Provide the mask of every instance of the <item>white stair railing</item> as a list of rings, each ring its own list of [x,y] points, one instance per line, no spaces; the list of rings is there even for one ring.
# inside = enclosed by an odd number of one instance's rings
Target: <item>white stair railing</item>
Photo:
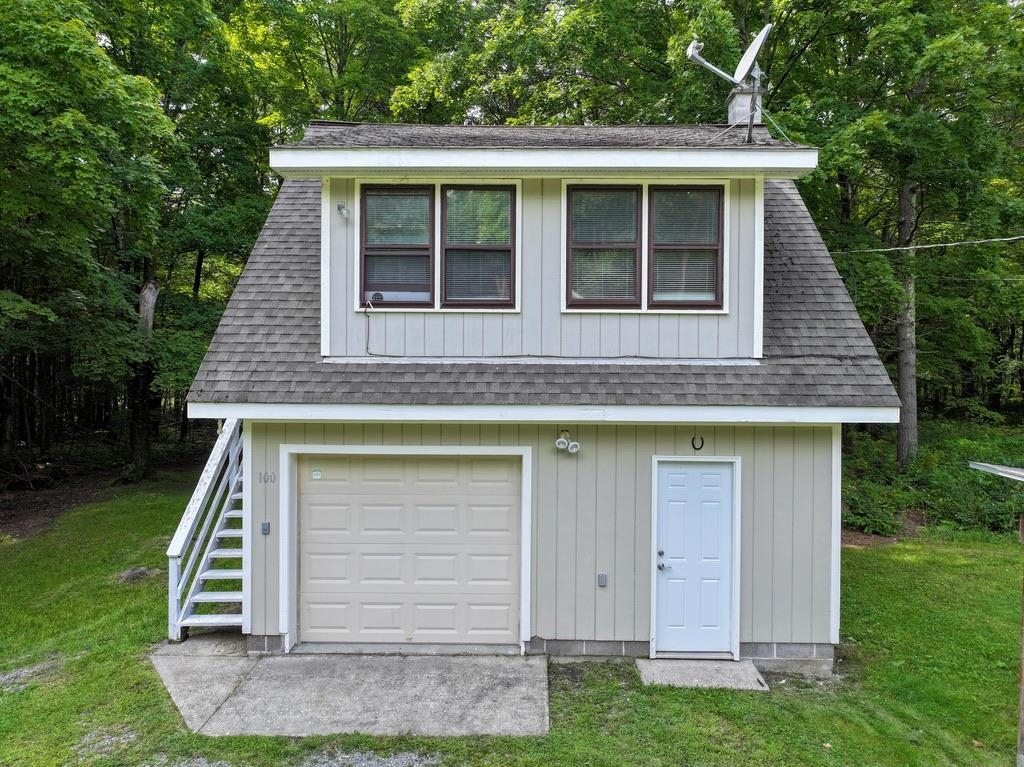
[[[197,602],[222,602],[241,601],[245,610],[244,600],[228,599],[201,599],[205,581],[212,563],[212,555],[217,551],[219,537],[225,534],[227,518],[238,513],[233,504],[240,499],[242,480],[242,454],[241,421],[229,418],[224,424],[168,549],[168,635],[171,640],[180,642],[188,625],[242,625],[242,616],[192,616]],[[243,551],[239,548],[237,558],[241,558]]]

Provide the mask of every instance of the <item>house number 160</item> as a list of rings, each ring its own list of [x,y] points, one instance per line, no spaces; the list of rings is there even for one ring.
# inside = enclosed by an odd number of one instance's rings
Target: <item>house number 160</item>
[[[276,482],[276,472],[261,472],[257,474],[257,481],[262,484],[272,484]]]

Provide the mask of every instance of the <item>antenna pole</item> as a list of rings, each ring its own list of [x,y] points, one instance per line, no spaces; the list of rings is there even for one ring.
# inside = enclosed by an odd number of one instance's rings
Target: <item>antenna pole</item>
[[[751,72],[751,85],[752,91],[751,102],[751,106],[748,117],[748,121],[746,143],[753,144],[753,129],[756,113],[760,108],[760,83],[761,73],[757,64],[755,63]]]

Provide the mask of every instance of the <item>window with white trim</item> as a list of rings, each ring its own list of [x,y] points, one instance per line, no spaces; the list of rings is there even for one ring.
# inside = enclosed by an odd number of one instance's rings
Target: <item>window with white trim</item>
[[[636,185],[572,185],[567,188],[566,307],[603,309],[719,309],[723,308],[724,233],[724,188],[720,185],[652,185],[646,188]],[[647,295],[641,296],[641,278],[646,274]],[[641,221],[646,202],[647,220]]]
[[[439,274],[440,308],[511,308],[515,307],[515,186],[483,185],[445,185],[440,188],[440,242],[435,246],[435,186],[395,185],[367,185],[362,187],[360,242],[362,286],[360,295],[362,307],[411,307],[436,308],[435,274]]]

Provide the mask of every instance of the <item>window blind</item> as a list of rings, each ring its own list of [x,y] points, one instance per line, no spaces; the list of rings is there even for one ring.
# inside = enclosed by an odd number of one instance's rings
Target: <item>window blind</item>
[[[445,299],[451,301],[479,302],[512,301],[512,282],[511,259],[508,251],[457,250],[447,249],[445,261]]]
[[[411,255],[367,254],[365,258],[365,267],[367,288],[388,289],[397,290],[415,287],[429,289],[430,275],[430,263],[429,256],[416,254]]]
[[[717,250],[680,250],[658,249],[652,253],[653,262],[652,275],[653,279],[652,296],[655,302],[715,301],[717,296]]]
[[[572,299],[617,302],[634,300],[636,296],[636,251],[632,249],[594,249],[574,248],[572,258],[572,271],[570,287]]]

